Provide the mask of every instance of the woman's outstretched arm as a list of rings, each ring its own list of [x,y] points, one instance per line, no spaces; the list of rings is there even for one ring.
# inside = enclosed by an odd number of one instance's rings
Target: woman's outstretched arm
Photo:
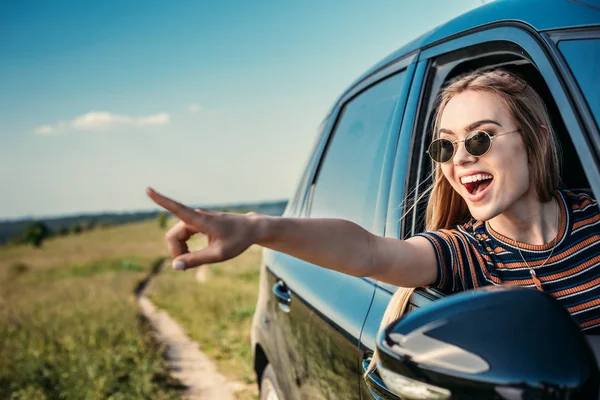
[[[354,276],[369,277],[399,286],[408,287],[417,287],[433,283],[437,277],[437,270],[435,254],[431,244],[425,238],[419,237],[403,240],[382,237],[371,233],[354,223],[343,219],[315,218],[286,218],[257,215],[249,218],[254,218],[258,227],[257,244],[285,253],[323,267]]]
[[[186,269],[205,264],[220,262],[235,257],[253,244],[258,244],[320,266],[354,276],[369,277],[400,286],[409,287],[423,286],[434,282],[437,277],[436,257],[432,246],[425,238],[415,237],[405,241],[373,235],[355,223],[343,219],[317,218],[312,219],[300,218],[271,217],[253,213],[243,215],[217,212],[199,209],[193,210],[148,188],[147,193],[151,199],[181,220],[166,233],[167,244],[173,258],[173,266],[177,269]],[[189,253],[186,242],[195,233],[207,234],[208,247]]]

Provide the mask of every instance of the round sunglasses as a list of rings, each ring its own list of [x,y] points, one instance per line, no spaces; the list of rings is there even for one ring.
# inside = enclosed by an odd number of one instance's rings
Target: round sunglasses
[[[518,132],[519,130],[496,134],[489,134],[488,132],[481,130],[477,130],[468,134],[464,140],[458,140],[452,141],[448,139],[442,138],[432,141],[428,148],[427,153],[435,163],[444,163],[451,160],[456,152],[457,144],[464,141],[466,151],[472,156],[479,157],[484,155],[490,150],[494,138],[512,133]]]

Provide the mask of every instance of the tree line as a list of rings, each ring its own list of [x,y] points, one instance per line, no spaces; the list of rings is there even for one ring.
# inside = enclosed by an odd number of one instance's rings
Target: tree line
[[[27,222],[23,220],[24,228],[17,226],[18,231],[14,233],[5,232],[4,241],[0,236],[0,244],[5,243],[16,245],[30,245],[36,248],[42,247],[44,241],[50,238],[74,235],[100,228],[104,228],[155,218],[162,230],[167,229],[167,220],[170,214],[162,212],[142,212],[123,215],[111,214],[103,214],[86,217],[70,217],[52,221],[34,220]],[[287,204],[287,200],[252,204],[244,204],[229,206],[207,207],[210,209],[223,212],[246,213],[250,211],[254,211],[268,215],[281,215]]]
[[[62,237],[72,235],[76,235],[99,228],[107,228],[123,224],[111,221],[103,221],[99,222],[95,219],[91,219],[73,224],[69,226],[65,225],[52,229],[44,221],[33,221],[27,224],[24,230],[13,235],[9,240],[9,244],[21,245],[28,244],[36,248],[42,247],[44,241],[53,237]],[[167,214],[164,212],[159,212],[157,218],[158,224],[161,229],[166,229],[167,221]]]
[[[29,244],[37,248],[41,247],[45,240],[54,237],[58,237],[72,235],[77,235],[83,232],[90,231],[99,228],[107,228],[115,225],[115,222],[107,221],[98,222],[95,218],[70,225],[65,225],[52,229],[44,221],[33,221],[27,224],[24,230],[16,233],[12,235],[8,242],[11,244]]]

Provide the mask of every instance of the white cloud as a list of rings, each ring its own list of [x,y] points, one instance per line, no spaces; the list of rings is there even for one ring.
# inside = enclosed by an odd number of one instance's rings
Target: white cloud
[[[34,133],[41,135],[50,135],[54,133],[55,133],[55,129],[53,126],[49,125],[42,125],[35,129]]]
[[[201,108],[200,105],[196,104],[197,103],[192,103],[187,106],[188,111],[191,113],[195,113],[199,112]]]
[[[167,124],[170,120],[170,115],[166,113],[160,113],[158,114],[152,115],[138,118],[136,122],[136,124],[137,124],[141,126],[150,125],[163,125]]]
[[[152,115],[142,116],[136,117],[132,116],[115,114],[104,111],[91,111],[68,121],[60,121],[53,125],[48,124],[37,127],[34,132],[40,135],[49,135],[56,134],[62,131],[70,130],[83,131],[87,131],[104,130],[121,126],[157,126],[167,124],[170,120],[170,115],[167,113],[160,113]]]

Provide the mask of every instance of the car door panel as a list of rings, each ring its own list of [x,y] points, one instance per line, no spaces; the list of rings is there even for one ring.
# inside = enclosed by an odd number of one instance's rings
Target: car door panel
[[[276,334],[278,357],[281,361],[280,383],[292,399],[300,398],[329,399],[345,398],[350,399],[358,398],[356,381],[358,350],[357,344],[360,331],[372,299],[375,288],[371,282],[322,268],[279,253],[272,256],[268,261],[269,268],[273,271],[271,283],[276,284],[281,281],[286,286],[291,298],[289,305],[289,313],[277,307],[274,312],[274,323],[278,330]]]
[[[343,274],[314,265],[284,254],[270,251],[264,260],[273,276],[274,296],[285,303],[274,311],[277,345],[282,371],[280,383],[290,398],[359,399],[359,366],[358,341],[376,286],[371,281]],[[339,116],[333,131],[341,133],[329,141],[325,150],[325,167],[319,166],[308,200],[311,217],[337,217],[351,220],[372,231],[382,229],[385,216],[393,156],[406,96],[414,67],[398,71],[381,81],[355,94],[350,100],[351,106],[333,109]],[[349,166],[348,170],[339,168],[338,161]],[[350,186],[343,184],[344,180],[359,182]],[[386,202],[380,204],[382,196]],[[336,166],[333,170],[327,166]],[[285,288],[285,296],[281,291]]]

